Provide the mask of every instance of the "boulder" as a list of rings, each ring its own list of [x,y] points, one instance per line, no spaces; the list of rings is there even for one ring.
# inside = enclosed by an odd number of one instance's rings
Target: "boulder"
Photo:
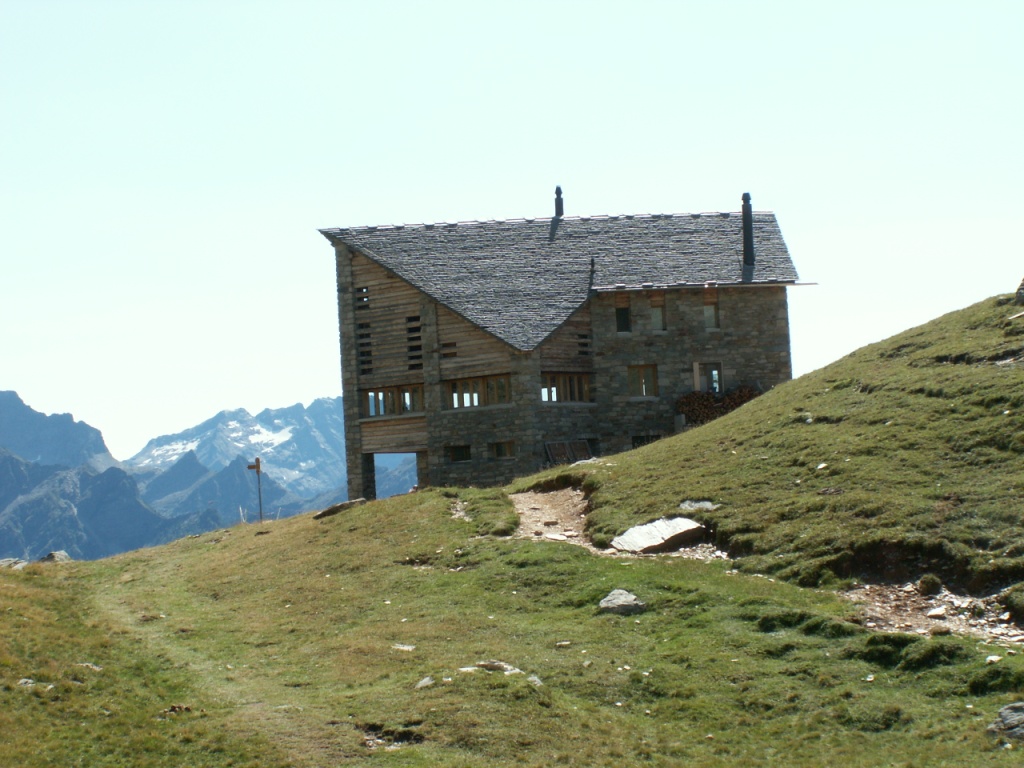
[[[705,530],[703,526],[695,521],[684,517],[664,518],[639,526],[634,527],[612,540],[611,547],[620,551],[639,553],[649,553],[674,549],[684,544],[698,541],[703,538]]]
[[[59,563],[72,561],[73,558],[64,550],[51,552],[39,559],[39,562],[55,562]]]
[[[356,499],[336,504],[318,512],[313,515],[313,519],[318,520],[335,515],[347,509],[366,503],[365,497]]]
[[[620,589],[616,589],[611,592],[600,602],[599,606],[600,612],[612,613],[623,615],[630,615],[644,612],[646,609],[646,604],[638,599],[635,595],[625,590]]]
[[[988,733],[1010,739],[1024,740],[1024,702],[1015,702],[1000,709],[996,720],[988,726]]]

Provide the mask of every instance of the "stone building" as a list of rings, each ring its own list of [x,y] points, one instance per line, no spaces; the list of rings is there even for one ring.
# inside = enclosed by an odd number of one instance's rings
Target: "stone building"
[[[496,485],[545,466],[628,449],[677,431],[681,426],[673,405],[679,396],[694,390],[726,391],[743,384],[765,389],[792,378],[786,288],[798,279],[774,214],[752,211],[746,193],[740,213],[565,217],[558,189],[554,218],[320,230],[335,248],[350,498],[375,496],[374,453],[415,453],[420,485]]]

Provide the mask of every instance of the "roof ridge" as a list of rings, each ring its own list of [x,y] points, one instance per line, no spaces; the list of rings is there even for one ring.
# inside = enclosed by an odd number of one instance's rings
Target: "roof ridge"
[[[468,220],[453,222],[434,222],[368,225],[349,227],[335,227],[320,229],[321,233],[340,231],[359,233],[385,231],[447,228],[510,224],[530,224],[542,221],[546,222],[555,217],[536,216],[501,219],[477,220]],[[697,212],[615,214],[578,215],[561,217],[562,222],[640,220],[713,217],[729,218],[742,215],[740,211],[703,211]],[[771,215],[775,212],[768,210],[752,211],[756,215]]]

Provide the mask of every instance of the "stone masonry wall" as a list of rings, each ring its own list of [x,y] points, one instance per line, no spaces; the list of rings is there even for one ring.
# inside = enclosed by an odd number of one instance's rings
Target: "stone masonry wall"
[[[791,378],[787,305],[784,287],[724,288],[717,290],[719,328],[708,328],[705,319],[705,294],[702,288],[683,289],[664,292],[665,331],[651,327],[651,292],[638,291],[627,294],[632,324],[630,333],[616,332],[616,293],[600,293],[591,300],[595,361],[595,375],[602,451],[608,453],[629,449],[638,441],[667,436],[675,431],[674,400],[695,388],[694,363],[720,363],[726,391],[742,384],[767,389]],[[658,395],[642,398],[629,393],[628,367],[640,365],[657,365]]]

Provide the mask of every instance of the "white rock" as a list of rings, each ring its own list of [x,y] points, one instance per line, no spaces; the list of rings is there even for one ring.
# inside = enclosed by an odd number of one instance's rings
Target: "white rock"
[[[679,517],[677,518],[664,518],[639,526],[634,527],[612,540],[611,547],[620,551],[644,553],[670,549],[702,537],[705,529],[702,525],[688,518]]]
[[[502,671],[505,675],[522,674],[521,670],[506,662],[494,660],[478,661],[476,667],[492,671]]]
[[[635,595],[625,590],[619,589],[614,589],[607,596],[600,601],[599,608],[602,612],[613,613],[621,615],[628,615],[645,612],[646,608],[646,604],[638,599]]]
[[[946,608],[943,604],[939,606],[931,609],[932,610],[927,611],[926,615],[928,618],[939,619],[946,617]]]

